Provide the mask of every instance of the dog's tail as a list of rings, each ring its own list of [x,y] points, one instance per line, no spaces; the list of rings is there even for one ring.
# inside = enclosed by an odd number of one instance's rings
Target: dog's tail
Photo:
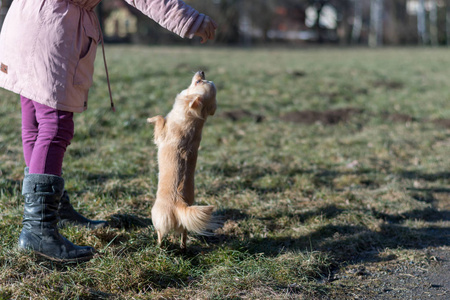
[[[214,208],[215,207],[211,205],[207,206],[189,206],[185,203],[180,201],[176,205],[176,214],[178,218],[179,223],[188,231],[194,232],[198,234],[205,235],[213,235],[209,230],[214,230],[220,227],[221,222],[212,215]]]

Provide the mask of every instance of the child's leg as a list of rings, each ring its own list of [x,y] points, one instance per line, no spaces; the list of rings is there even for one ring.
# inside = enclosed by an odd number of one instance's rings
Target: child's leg
[[[29,170],[30,174],[49,174],[61,176],[62,170],[62,165],[65,151],[70,142],[73,137],[74,130],[73,113],[54,109],[36,102],[32,102],[35,108],[35,115],[38,126],[38,133],[32,153],[29,165]]]
[[[32,101],[26,97],[20,96],[21,101],[22,113],[22,137],[23,151],[25,162],[27,167],[29,167],[33,150],[38,134],[38,124],[35,115],[35,109]]]

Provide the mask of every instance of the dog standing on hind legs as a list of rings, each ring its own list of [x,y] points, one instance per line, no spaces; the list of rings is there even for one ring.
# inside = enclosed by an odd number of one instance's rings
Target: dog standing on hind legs
[[[199,71],[193,76],[190,86],[177,95],[172,109],[165,118],[160,115],[147,119],[147,122],[155,124],[154,133],[154,141],[158,148],[158,162],[159,172],[157,196],[151,211],[152,220],[158,237],[158,245],[161,246],[163,237],[171,231],[181,234],[181,248],[186,249],[187,232],[191,231],[201,234],[207,234],[206,230],[216,229],[219,225],[212,217],[214,206],[194,206],[194,176],[203,127],[208,115],[214,115],[217,106],[216,99],[216,89],[213,82],[205,80],[205,75],[203,71]]]

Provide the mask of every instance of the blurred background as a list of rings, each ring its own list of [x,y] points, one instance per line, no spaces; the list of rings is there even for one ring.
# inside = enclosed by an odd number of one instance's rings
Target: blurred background
[[[185,2],[216,20],[219,25],[215,44],[244,46],[248,47],[273,44],[300,45],[314,44],[359,45],[374,47],[385,45],[450,45],[450,0],[252,0],[185,0]],[[103,0],[96,9],[103,28],[106,43],[169,44],[186,43],[186,41],[165,30],[122,0]],[[0,21],[1,25],[12,0],[1,1]],[[199,43],[196,39],[187,43]]]

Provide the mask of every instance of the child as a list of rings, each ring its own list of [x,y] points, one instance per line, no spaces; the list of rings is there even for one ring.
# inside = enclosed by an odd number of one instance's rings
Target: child
[[[5,19],[0,36],[0,86],[20,95],[22,111],[22,134],[23,150],[26,166],[22,193],[25,198],[25,202],[22,231],[19,238],[19,248],[29,249],[49,259],[65,262],[87,260],[94,256],[95,248],[78,246],[65,239],[58,231],[58,220],[62,217],[62,221],[94,227],[103,226],[106,222],[88,220],[74,211],[64,190],[64,181],[62,177],[62,166],[65,150],[72,140],[74,131],[73,113],[87,110],[88,91],[92,83],[93,70],[97,44],[101,38],[98,20],[93,10],[101,0],[14,0]],[[124,0],[164,27],[182,37],[200,36],[203,43],[215,36],[216,23],[207,16],[201,14],[180,0]]]

